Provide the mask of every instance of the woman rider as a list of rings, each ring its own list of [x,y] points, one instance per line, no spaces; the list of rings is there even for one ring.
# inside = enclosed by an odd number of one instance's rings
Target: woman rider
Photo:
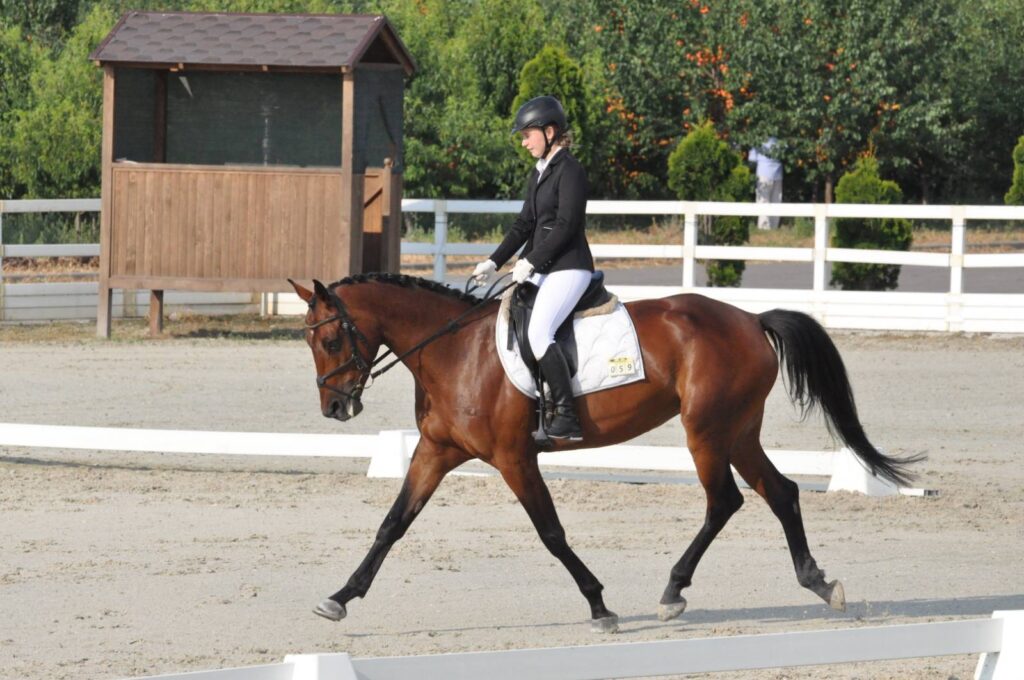
[[[583,169],[569,151],[570,142],[565,114],[560,102],[549,95],[528,100],[517,112],[513,128],[521,137],[521,143],[538,161],[529,178],[523,208],[508,233],[489,259],[476,266],[472,277],[484,280],[509,260],[520,247],[526,244],[512,270],[512,278],[517,284],[528,280],[539,287],[528,329],[528,338],[544,379],[549,386],[554,406],[554,417],[546,433],[553,439],[582,440],[582,432],[575,409],[567,361],[554,340],[554,334],[576,305],[590,282],[594,268],[593,258],[584,233],[588,183]]]

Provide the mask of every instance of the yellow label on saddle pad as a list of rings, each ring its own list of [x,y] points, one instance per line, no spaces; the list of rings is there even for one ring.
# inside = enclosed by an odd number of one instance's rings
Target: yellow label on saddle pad
[[[608,364],[609,368],[609,377],[613,377],[627,375],[632,375],[636,373],[638,369],[636,361],[632,358],[628,357],[616,357],[609,360]]]

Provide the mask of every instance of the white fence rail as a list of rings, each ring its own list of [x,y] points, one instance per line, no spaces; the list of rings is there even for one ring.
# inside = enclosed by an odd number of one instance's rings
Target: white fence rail
[[[1024,611],[996,611],[992,618],[930,623],[667,641],[382,658],[352,658],[346,653],[288,655],[283,663],[252,667],[156,676],[162,680],[405,680],[412,677],[421,680],[521,680],[593,680],[749,670],[904,659],[980,653],[975,675],[978,680],[1018,680],[1024,676]]]
[[[588,214],[680,216],[683,220],[683,243],[672,245],[594,245],[592,249],[596,258],[677,259],[682,262],[677,286],[618,286],[614,291],[626,300],[698,290],[756,313],[778,305],[809,312],[828,327],[906,330],[1024,332],[1024,290],[989,295],[963,293],[964,268],[1024,268],[1024,253],[966,254],[966,233],[968,221],[1024,221],[1024,207],[831,204],[769,204],[663,201],[592,201],[588,203]],[[931,253],[828,248],[829,220],[838,217],[896,217],[949,222],[951,238],[948,253]],[[697,216],[702,215],[755,216],[764,214],[814,219],[813,248],[776,248],[697,245]],[[828,290],[825,265],[830,262],[855,262],[948,268],[949,291],[939,293],[861,292]],[[521,201],[403,199],[403,211],[434,213],[434,243],[402,243],[402,254],[434,256],[434,279],[444,280],[449,255],[488,256],[494,244],[448,243],[448,221],[451,214],[517,214]],[[739,259],[775,262],[812,263],[811,289],[700,288],[696,286],[696,261],[707,259]],[[3,246],[3,213],[99,211],[98,199],[40,201],[0,201],[0,279],[3,275],[3,257],[55,256],[67,254],[98,255],[97,245],[63,246]],[[0,284],[0,320],[39,319],[46,312],[22,312],[42,290],[19,286],[52,284]],[[201,304],[253,306],[252,301],[206,299],[213,294],[194,294],[198,311]],[[279,311],[299,311],[297,298],[276,295],[272,307]],[[147,299],[137,305],[130,297],[128,306],[120,310],[124,315],[145,314]],[[75,318],[95,317],[95,304],[81,306]],[[77,295],[94,295],[95,284],[83,284]],[[70,306],[50,301],[51,315]]]
[[[386,430],[374,435],[224,432],[65,426],[0,423],[0,446],[117,451],[230,455],[369,458],[370,464],[367,473],[370,477],[400,478],[405,476],[419,437],[417,430]],[[539,461],[542,468],[579,467],[616,471],[608,479],[622,479],[621,471],[668,472],[694,473],[696,469],[688,449],[680,446],[650,446],[626,444],[596,449],[540,453]],[[921,489],[902,489],[872,476],[849,450],[836,451],[771,450],[767,452],[769,459],[785,475],[829,477],[828,491],[852,491],[873,495],[924,495],[931,493]]]

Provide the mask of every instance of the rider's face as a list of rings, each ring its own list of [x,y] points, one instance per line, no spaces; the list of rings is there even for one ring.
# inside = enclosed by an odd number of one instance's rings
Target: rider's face
[[[546,143],[545,136],[546,131],[553,134],[553,130],[549,129],[543,131],[539,128],[528,128],[520,131],[522,147],[527,149],[534,158],[540,158],[544,156]]]

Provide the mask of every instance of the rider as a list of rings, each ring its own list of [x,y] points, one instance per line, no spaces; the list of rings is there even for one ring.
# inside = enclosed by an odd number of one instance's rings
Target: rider
[[[530,344],[552,396],[554,416],[546,435],[554,439],[582,440],[582,432],[576,412],[566,358],[554,341],[554,333],[572,311],[589,284],[594,270],[593,258],[584,232],[587,197],[587,181],[583,168],[569,151],[571,141],[563,107],[555,97],[541,96],[527,101],[517,112],[512,132],[521,135],[521,145],[539,160],[529,177],[523,208],[508,233],[489,259],[478,264],[473,273],[474,279],[484,280],[504,264],[525,243],[524,248],[512,270],[512,278],[517,284],[528,280],[539,287],[527,332]]]

